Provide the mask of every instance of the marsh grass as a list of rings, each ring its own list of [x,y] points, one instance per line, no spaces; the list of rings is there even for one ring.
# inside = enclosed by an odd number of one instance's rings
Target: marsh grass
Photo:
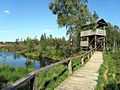
[[[119,52],[118,54],[116,53],[104,52],[104,53],[103,57],[104,61],[99,70],[99,76],[97,81],[97,85],[95,90],[120,90],[120,87],[118,82],[117,84],[117,79],[114,77],[117,77],[115,76],[120,77],[120,75],[117,75],[116,72],[119,72],[118,67],[120,63],[116,62],[119,61],[120,58],[116,58],[116,60],[114,54],[118,56],[119,56]]]
[[[28,68],[20,67],[15,68],[11,66],[7,65],[0,65],[0,88],[2,88],[14,82],[24,76],[35,69],[32,68]]]
[[[40,73],[38,77],[37,78],[37,84],[38,90],[53,90],[62,82],[68,77],[68,67],[66,62],[65,64],[59,65],[55,67],[51,68],[45,72]],[[0,78],[3,78],[1,79],[0,80],[0,88],[6,87],[5,86],[10,84],[14,82],[20,78],[21,78],[26,75],[30,72],[33,71],[33,68],[26,68],[18,67],[20,68],[15,68],[11,66],[5,65],[0,65]],[[72,66],[73,72],[80,68],[82,66],[81,63],[80,59],[78,58],[76,58],[76,59],[72,61]],[[28,82],[27,85],[23,86],[25,87],[19,88],[23,90],[28,90],[29,86],[28,88]]]

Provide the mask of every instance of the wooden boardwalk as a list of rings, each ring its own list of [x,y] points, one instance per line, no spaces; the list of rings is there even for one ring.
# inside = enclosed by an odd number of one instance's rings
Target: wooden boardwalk
[[[94,88],[95,88],[97,84],[96,79],[97,81],[99,73],[98,71],[100,67],[103,62],[103,57],[102,52],[100,52],[96,51],[90,59],[83,67],[76,71],[64,81],[54,90],[94,90]]]

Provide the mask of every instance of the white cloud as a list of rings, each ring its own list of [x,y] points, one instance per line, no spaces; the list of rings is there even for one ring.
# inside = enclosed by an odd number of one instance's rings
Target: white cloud
[[[0,30],[0,33],[10,33],[8,34],[12,33],[16,33],[15,32],[11,31]]]
[[[43,33],[48,32],[53,32],[53,30],[51,29],[44,29],[40,31]]]
[[[4,13],[6,14],[10,14],[12,13],[8,10],[4,10]]]

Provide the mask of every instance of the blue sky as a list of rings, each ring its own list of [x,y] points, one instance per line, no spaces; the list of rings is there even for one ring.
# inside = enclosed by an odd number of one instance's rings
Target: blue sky
[[[41,34],[45,33],[48,35],[52,34],[55,37],[60,37],[65,36],[66,38],[66,29],[64,28],[58,28],[58,26],[56,20],[57,20],[56,16],[52,14],[48,7],[48,5],[51,0],[0,0],[0,41],[15,41],[16,38],[22,38],[24,39],[29,36],[33,38],[36,36],[38,37],[36,38],[40,38]],[[104,18],[107,22],[111,22],[113,24],[120,26],[120,19],[119,21],[120,15],[120,10],[119,12],[120,6],[120,1],[118,0],[89,0],[88,6],[91,12],[92,12],[95,10],[99,14],[100,18]]]

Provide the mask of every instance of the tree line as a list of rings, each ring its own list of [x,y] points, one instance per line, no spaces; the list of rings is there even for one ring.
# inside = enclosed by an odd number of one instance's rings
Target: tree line
[[[51,0],[49,4],[49,8],[53,14],[57,15],[57,22],[59,27],[66,27],[66,33],[69,37],[68,40],[65,40],[65,37],[61,38],[53,38],[52,34],[48,37],[47,38],[46,34],[42,34],[39,40],[35,37],[36,38],[32,39],[29,37],[28,38],[24,40],[20,39],[16,39],[16,41],[14,42],[6,42],[6,44],[10,44],[14,44],[14,46],[11,50],[12,50],[19,53],[24,54],[27,56],[33,57],[46,57],[46,56],[53,59],[60,59],[68,57],[74,54],[79,54],[80,50],[81,52],[80,45],[80,37],[81,37],[80,33],[85,30],[92,29],[92,30],[96,29],[97,23],[98,19],[99,21],[99,16],[95,10],[94,13],[91,13],[88,7],[87,8],[88,0]],[[115,25],[112,25],[112,24],[108,22],[108,26],[106,28],[107,35],[106,38],[106,44],[107,50],[113,50],[113,51],[120,46],[120,30],[119,26]],[[83,29],[82,26],[91,23],[91,25]],[[3,42],[0,43],[3,44]]]

